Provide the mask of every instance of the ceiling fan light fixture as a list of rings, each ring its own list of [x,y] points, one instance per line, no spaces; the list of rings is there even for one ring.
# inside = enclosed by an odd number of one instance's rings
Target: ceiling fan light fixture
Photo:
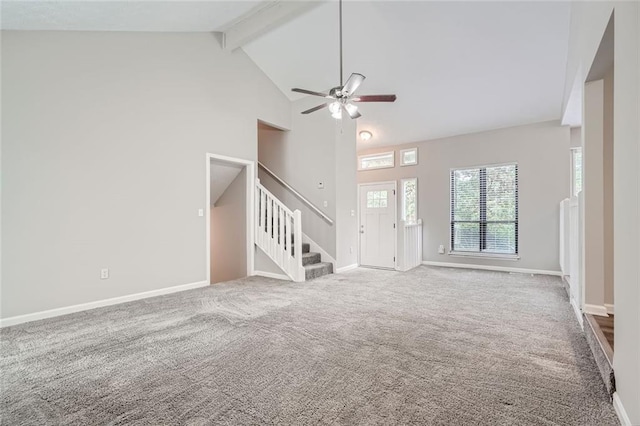
[[[371,132],[366,130],[364,130],[358,133],[362,141],[366,141],[365,142],[372,138],[372,136],[373,136]]]
[[[355,105],[351,104],[346,104],[345,107],[349,114],[351,115],[356,113],[358,109],[359,108]]]
[[[329,111],[331,112],[331,116],[336,119],[341,119],[342,117],[342,110],[341,105],[337,100],[329,105]]]

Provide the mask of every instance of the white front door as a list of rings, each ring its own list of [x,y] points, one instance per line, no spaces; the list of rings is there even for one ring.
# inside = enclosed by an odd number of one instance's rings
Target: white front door
[[[396,207],[395,182],[360,185],[360,265],[384,268],[395,268],[395,237]]]

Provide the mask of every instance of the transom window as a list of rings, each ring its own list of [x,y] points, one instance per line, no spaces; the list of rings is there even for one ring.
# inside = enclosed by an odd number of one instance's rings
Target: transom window
[[[385,168],[393,168],[395,165],[395,160],[394,151],[368,155],[363,155],[358,157],[358,170],[365,170]]]
[[[517,164],[503,165],[451,170],[451,252],[491,253],[505,255],[517,255],[518,251],[518,171]]]

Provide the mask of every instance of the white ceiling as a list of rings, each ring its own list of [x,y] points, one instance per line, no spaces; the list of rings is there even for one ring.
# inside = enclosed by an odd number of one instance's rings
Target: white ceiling
[[[359,148],[412,142],[560,118],[568,45],[570,3],[562,1],[507,1],[495,2],[473,1],[344,1],[344,33],[345,79],[352,72],[363,73],[367,77],[358,94],[397,94],[398,100],[393,104],[359,104],[363,117],[358,120],[358,130],[370,129],[375,136],[365,144],[359,141]],[[267,4],[259,1],[10,1],[2,0],[2,29],[45,30],[172,31],[222,31],[247,13]],[[290,99],[295,100],[301,97],[289,91],[293,86],[324,91],[338,84],[338,2],[331,0],[284,24],[242,48]]]
[[[345,79],[352,71],[364,74],[367,78],[359,90],[360,94],[397,94],[398,100],[393,104],[359,104],[363,118],[358,119],[358,130],[369,129],[375,136],[366,144],[359,142],[359,148],[418,141],[561,118],[561,108],[568,48],[570,6],[568,2],[479,2],[355,1],[344,4],[344,58]],[[274,30],[244,47],[248,54],[291,100],[300,96],[289,91],[293,86],[323,91],[338,84],[338,4],[333,0]]]
[[[175,31],[198,32],[217,31],[258,5],[261,1],[105,1],[81,1],[77,0],[67,1],[2,0],[2,30],[67,30],[108,31]]]

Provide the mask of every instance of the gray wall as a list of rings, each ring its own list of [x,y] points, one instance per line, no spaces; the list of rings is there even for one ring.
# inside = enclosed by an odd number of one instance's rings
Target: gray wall
[[[289,191],[285,189],[263,171],[259,169],[259,177],[262,183],[291,210],[299,209],[302,214],[302,224],[303,232],[319,245],[337,261],[337,267],[355,264],[357,260],[357,230],[356,217],[351,215],[351,210],[356,210],[356,145],[355,141],[356,123],[348,117],[336,122],[325,109],[308,115],[299,114],[304,110],[318,104],[317,99],[309,97],[293,103],[292,131],[282,131],[259,125],[259,160],[333,220],[334,224],[330,225]],[[325,185],[323,189],[318,188],[319,181]]]
[[[206,207],[205,153],[209,152],[253,160],[257,158],[257,119],[290,128],[290,102],[242,51],[225,52],[211,33],[13,32],[2,33],[2,318],[206,280],[206,219],[198,216],[198,210]],[[111,278],[100,281],[100,268],[110,268]]]
[[[334,146],[335,136],[335,122],[325,111],[302,116],[299,112],[307,108],[309,98],[293,103],[292,131],[267,130],[262,127],[258,128],[259,152],[258,157],[261,162],[300,193],[330,218],[335,220],[335,150]],[[299,209],[302,214],[302,231],[335,258],[336,237],[335,226],[330,225],[291,193],[268,176],[263,170],[259,169],[258,175],[262,183],[291,210]],[[323,182],[324,189],[317,188],[318,182]],[[328,207],[323,207],[326,200]]]
[[[247,276],[247,264],[246,193],[246,185],[247,173],[245,167],[231,183],[217,201],[215,206],[210,211],[211,224],[210,229],[211,236],[210,241],[211,246],[210,281],[214,283],[231,280]]]
[[[424,261],[486,265],[553,271],[559,271],[559,202],[569,195],[568,183],[570,170],[569,129],[554,122],[542,123],[410,144],[359,151],[359,155],[396,149],[396,168],[358,172],[358,183],[397,180],[414,177],[418,177],[418,217],[424,219],[423,256]],[[519,175],[519,252],[521,259],[517,261],[463,257],[438,254],[438,246],[442,243],[448,250],[450,235],[450,169],[511,162],[517,162]],[[399,167],[399,150],[418,146],[419,161],[417,166]]]
[[[357,159],[355,138],[356,130],[356,121],[344,117],[337,129],[335,157],[336,167],[336,255],[337,268],[356,265],[358,261],[358,219],[356,215],[357,209]]]

